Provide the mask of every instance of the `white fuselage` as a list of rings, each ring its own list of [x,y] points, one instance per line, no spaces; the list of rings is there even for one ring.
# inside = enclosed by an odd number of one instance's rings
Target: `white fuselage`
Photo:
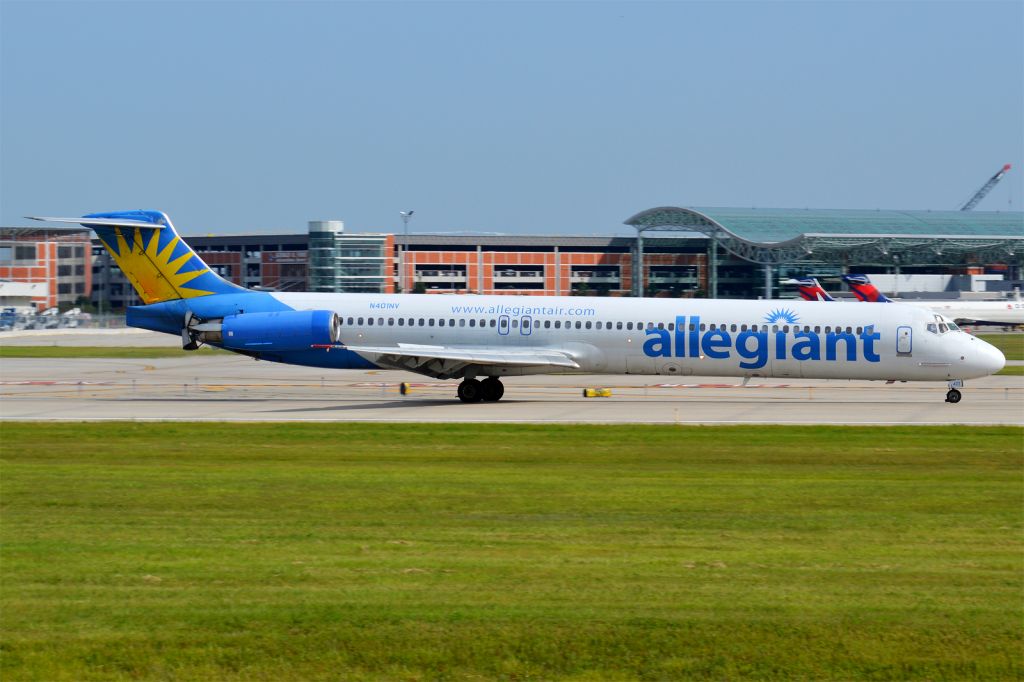
[[[966,333],[937,325],[935,315],[913,306],[842,304],[787,300],[741,300],[445,295],[412,295],[273,293],[273,297],[295,310],[322,309],[335,311],[342,319],[341,344],[356,347],[404,345],[451,349],[549,349],[567,353],[578,363],[580,372],[674,375],[790,377],[895,380],[943,380],[976,378],[998,371],[1006,360],[997,348]],[[477,375],[533,374],[567,370],[553,367],[512,367],[495,365],[476,367]]]

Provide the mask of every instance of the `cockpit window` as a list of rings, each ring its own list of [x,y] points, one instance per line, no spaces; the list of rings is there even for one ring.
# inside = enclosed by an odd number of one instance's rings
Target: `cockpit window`
[[[948,320],[947,319],[946,323],[951,331],[960,331],[959,327],[953,322]]]
[[[937,313],[933,317],[934,321],[926,325],[927,331],[938,334],[944,334],[950,331],[957,331],[958,329],[953,323]]]

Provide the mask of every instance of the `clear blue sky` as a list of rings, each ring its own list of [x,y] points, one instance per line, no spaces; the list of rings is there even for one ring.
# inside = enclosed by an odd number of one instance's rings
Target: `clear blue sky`
[[[548,234],[628,232],[620,223],[637,211],[660,205],[855,208],[953,209],[1007,161],[1015,168],[979,209],[1020,210],[1024,199],[1024,2],[665,2],[661,3],[521,2],[2,2],[0,6],[0,225],[24,225],[24,214],[73,215],[102,210],[145,208],[166,210],[184,234],[305,230],[309,219],[343,219],[351,231],[400,230],[399,210],[415,209],[412,231],[468,230]]]

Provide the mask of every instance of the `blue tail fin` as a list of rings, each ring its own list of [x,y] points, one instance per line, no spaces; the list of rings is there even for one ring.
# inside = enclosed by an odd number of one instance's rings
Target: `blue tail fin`
[[[79,223],[94,230],[118,266],[131,282],[142,300],[147,304],[245,290],[214,273],[180,237],[166,214],[156,211],[127,211],[89,214],[80,218],[33,218],[47,221]]]

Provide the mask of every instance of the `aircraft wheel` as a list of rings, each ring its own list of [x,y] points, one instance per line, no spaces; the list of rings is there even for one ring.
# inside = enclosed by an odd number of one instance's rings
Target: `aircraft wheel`
[[[495,402],[501,399],[504,393],[504,387],[501,381],[495,377],[491,377],[481,382],[482,394],[482,400],[486,402]]]
[[[947,392],[945,402],[955,404],[961,401],[962,395],[960,391],[956,389],[951,389]]]
[[[473,379],[468,379],[460,383],[458,387],[457,393],[460,400],[465,403],[475,403],[480,401],[483,396],[483,388],[480,381]]]

